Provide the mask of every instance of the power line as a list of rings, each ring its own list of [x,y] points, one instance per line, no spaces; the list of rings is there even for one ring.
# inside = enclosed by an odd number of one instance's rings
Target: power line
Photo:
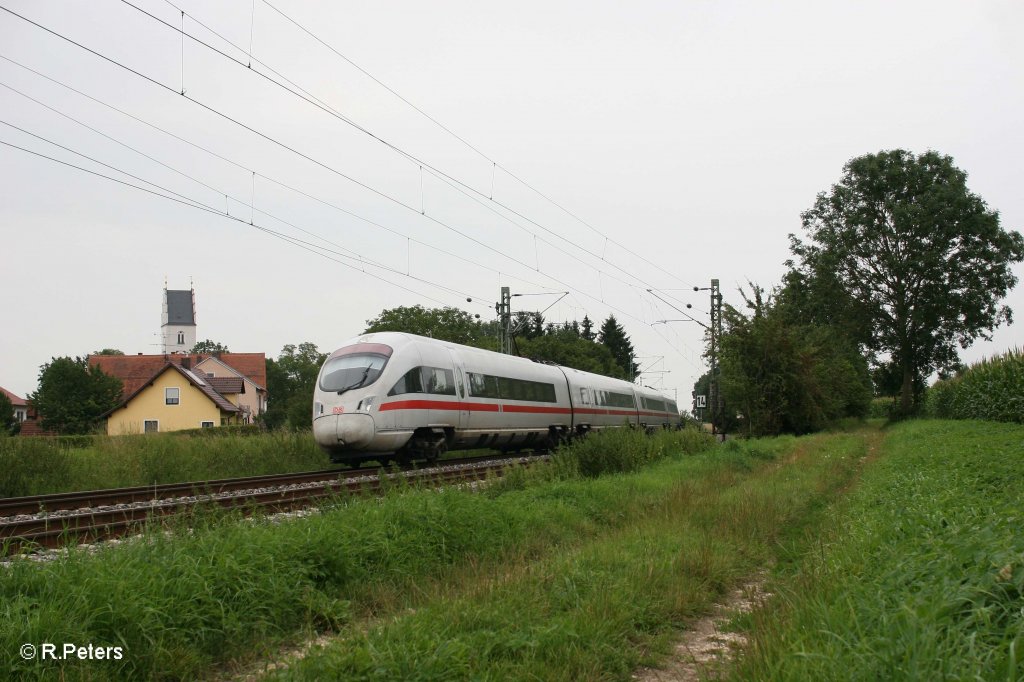
[[[420,173],[425,169],[440,179],[445,179],[452,188],[467,196],[474,194],[482,198],[487,198],[490,202],[516,216],[538,227],[596,259],[600,259],[612,267],[635,279],[645,287],[651,286],[631,272],[585,248],[577,243],[558,234],[549,228],[507,205],[489,196],[411,153],[386,140],[337,110],[322,100],[299,86],[279,72],[270,67],[266,63],[254,58],[250,55],[250,61],[248,65],[193,35],[178,28],[127,0],[120,0],[123,4],[127,5],[167,28],[188,38],[239,66],[245,68],[308,103],[351,126],[392,150],[419,167]],[[223,40],[237,49],[244,52],[242,48],[209,27],[168,0],[164,1],[171,5]],[[264,66],[286,81],[296,89],[289,88],[258,70],[251,67],[252,60]],[[525,229],[519,224],[498,212],[493,212],[521,229]],[[590,267],[600,270],[594,266],[584,263]],[[275,11],[281,12],[272,6]],[[423,213],[422,207],[419,213]],[[530,233],[536,238],[536,234]],[[607,243],[609,238],[605,237]]]
[[[527,269],[534,269],[523,261],[499,250],[432,216],[424,214],[414,207],[384,192],[353,178],[345,173],[266,134],[186,94],[181,94],[171,87],[157,80],[131,68],[114,59],[85,46],[58,32],[41,25],[1,5],[1,9],[37,27],[141,78],[165,90],[173,93],[242,128],[355,184],[410,211],[422,215],[426,219],[467,239],[486,249]]]
[[[354,183],[415,213],[415,208],[379,190],[348,176],[340,171],[273,138],[217,110],[194,98],[178,93],[175,89],[63,35],[4,7],[0,6],[4,11],[33,25],[139,77],[187,99],[197,105],[245,129]],[[554,281],[567,288],[602,304],[623,316],[646,324],[643,320],[620,308],[605,301],[603,295],[600,299],[549,274],[541,271],[539,267],[533,268],[522,261],[497,250],[467,234],[431,216],[425,216],[428,220],[448,229],[465,238],[526,268],[535,269]],[[452,177],[437,171],[446,177]],[[452,178],[453,182],[460,182]],[[219,211],[214,211],[223,216]]]
[[[0,58],[51,82],[144,125],[158,131],[235,167],[309,199],[404,239],[480,268],[501,274],[498,270],[489,267],[475,260],[412,237],[400,231],[365,217],[254,169],[215,152],[205,147],[83,92],[45,74],[0,54]],[[0,83],[22,96],[109,139],[117,141],[58,110],[10,86]],[[549,287],[504,273],[508,277],[524,283],[542,288]],[[162,163],[135,149],[132,149],[158,163]]]
[[[262,0],[262,2],[349,64],[412,108],[470,149],[491,163],[493,168],[499,168],[509,176],[557,208],[606,240],[676,280],[682,282],[679,277],[609,237],[585,220],[543,193],[488,155],[430,115],[322,39],[300,23],[273,5],[267,0]]]
[[[444,306],[445,303],[385,278],[366,271],[334,258],[330,254],[344,256],[310,243],[218,210],[212,207],[127,172],[91,158],[55,143],[50,143],[81,156],[101,165],[112,168],[116,171],[157,188],[166,194],[65,161],[11,143],[0,139],[1,144],[41,158],[62,165],[174,202],[249,226],[344,266],[356,270],[408,292]]]

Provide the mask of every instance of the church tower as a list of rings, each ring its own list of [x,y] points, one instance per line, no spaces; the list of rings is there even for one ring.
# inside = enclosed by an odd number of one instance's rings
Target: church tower
[[[196,345],[195,296],[194,287],[189,290],[168,290],[165,283],[163,303],[161,335],[164,354],[177,353],[187,353]]]

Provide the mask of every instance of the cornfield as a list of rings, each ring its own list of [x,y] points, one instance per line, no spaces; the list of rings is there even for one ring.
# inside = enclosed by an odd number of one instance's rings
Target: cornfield
[[[932,417],[958,419],[977,419],[1008,422],[1024,422],[1024,352],[1019,349],[1012,349],[1005,354],[981,361],[954,378],[939,381],[929,388],[926,397],[926,413]]]

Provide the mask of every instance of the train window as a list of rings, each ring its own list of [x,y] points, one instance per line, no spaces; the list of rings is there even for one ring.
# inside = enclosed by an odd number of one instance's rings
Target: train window
[[[537,402],[557,402],[556,390],[554,384],[504,377],[499,377],[474,373],[467,373],[469,378],[469,390],[471,396],[498,399]]]
[[[470,394],[475,397],[497,399],[502,396],[499,391],[499,384],[498,377],[474,373],[468,373],[470,389]]]
[[[580,402],[585,405],[589,405],[591,401],[590,398],[590,393],[588,389],[584,388],[580,388]]]
[[[451,395],[456,395],[454,376],[452,370],[437,368],[424,368],[424,378],[427,388],[427,392],[432,394]]]
[[[352,353],[332,357],[324,364],[320,378],[320,386],[322,390],[342,392],[356,388],[370,385],[379,377],[388,359],[385,355],[373,353]]]
[[[626,408],[635,409],[636,405],[634,400],[634,396],[630,394],[611,392],[606,392],[602,404],[613,407]]]
[[[387,395],[391,396],[412,393],[424,393],[422,378],[423,368],[417,367],[407,372],[394,386]]]
[[[666,411],[665,404],[663,401],[656,399],[648,398],[644,398],[644,402],[646,409],[653,411],[659,411],[663,412]]]

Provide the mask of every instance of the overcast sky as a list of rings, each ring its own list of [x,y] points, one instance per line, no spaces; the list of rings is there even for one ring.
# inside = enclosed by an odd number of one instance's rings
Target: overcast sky
[[[0,348],[0,385],[22,396],[36,388],[39,367],[53,356],[82,355],[108,346],[130,353],[158,353],[162,290],[196,288],[198,339],[214,339],[236,351],[278,355],[284,344],[311,341],[327,352],[358,333],[385,307],[450,305],[491,318],[501,285],[531,296],[513,299],[513,310],[543,308],[572,292],[544,314],[549,322],[616,315],[633,341],[650,385],[678,393],[682,407],[703,368],[701,326],[680,320],[676,305],[707,322],[708,292],[692,293],[717,278],[727,301],[737,303],[739,286],[778,284],[788,255],[787,233],[800,231],[799,214],[838,179],[845,161],[891,147],[947,153],[968,175],[968,186],[1000,213],[1004,229],[1020,230],[1024,221],[1021,162],[1024,157],[1024,49],[1019,38],[1024,9],[1020,2],[511,2],[323,2],[155,0],[114,1],[0,0],[0,4],[102,56],[0,10],[0,141],[207,207],[205,211],[0,145],[0,281],[6,294]],[[1024,344],[1024,324],[1017,323],[962,354],[968,362]],[[1018,285],[1006,302],[1024,317],[1024,287]],[[308,92],[304,101],[259,74]],[[181,28],[224,54],[180,35]]]

